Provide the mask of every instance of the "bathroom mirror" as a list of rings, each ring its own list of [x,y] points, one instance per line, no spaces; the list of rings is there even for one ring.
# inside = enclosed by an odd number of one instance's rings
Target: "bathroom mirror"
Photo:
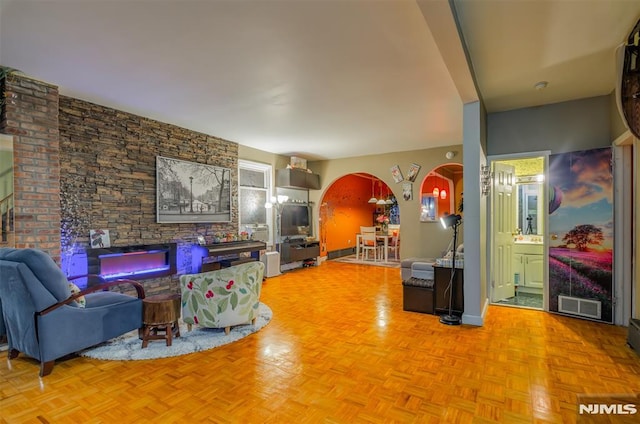
[[[543,233],[542,228],[543,211],[542,210],[542,197],[543,182],[532,182],[528,179],[518,178],[517,185],[517,225],[520,230],[521,234],[528,235],[540,235]]]
[[[13,137],[5,134],[0,134],[0,247],[15,247],[14,226],[14,194],[13,149]]]

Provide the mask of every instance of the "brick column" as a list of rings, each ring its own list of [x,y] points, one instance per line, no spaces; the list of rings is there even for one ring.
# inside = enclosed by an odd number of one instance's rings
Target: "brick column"
[[[4,82],[7,102],[4,108],[0,131],[14,136],[15,241],[18,248],[36,247],[47,252],[58,262],[60,257],[60,179],[58,114],[59,94],[56,86],[21,75],[9,75]]]

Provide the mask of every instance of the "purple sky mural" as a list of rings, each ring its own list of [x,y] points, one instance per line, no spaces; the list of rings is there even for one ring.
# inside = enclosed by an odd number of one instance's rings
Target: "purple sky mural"
[[[611,249],[613,240],[613,223],[612,219],[613,195],[613,181],[611,169],[611,152],[610,148],[581,151],[558,155],[553,157],[549,165],[549,181],[550,193],[556,186],[561,192],[561,204],[552,214],[553,218],[550,222],[549,234],[559,234],[556,240],[550,239],[550,247],[556,247],[564,244],[562,239],[565,234],[577,225],[588,223],[598,227],[603,231],[604,239],[600,248]]]

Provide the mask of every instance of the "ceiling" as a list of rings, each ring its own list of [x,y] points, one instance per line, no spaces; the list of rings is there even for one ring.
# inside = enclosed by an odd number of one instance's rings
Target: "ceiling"
[[[640,4],[637,0],[453,1],[469,51],[480,94],[476,90],[449,2],[442,0],[244,0],[160,0],[156,1],[74,0],[0,0],[0,65],[19,69],[24,74],[59,86],[61,94],[93,102],[194,130],[269,152],[309,159],[330,159],[462,144],[462,104],[482,98],[490,112],[609,94],[616,87],[615,47],[623,42],[640,15]],[[548,88],[537,92],[533,85],[548,80]]]

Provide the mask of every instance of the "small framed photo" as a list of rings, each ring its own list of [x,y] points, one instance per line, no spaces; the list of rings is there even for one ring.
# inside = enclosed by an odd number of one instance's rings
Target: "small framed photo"
[[[436,222],[436,217],[438,213],[437,209],[438,205],[438,200],[431,194],[421,194],[421,207],[420,222]]]
[[[408,201],[412,200],[413,196],[412,195],[412,183],[410,182],[404,182],[402,186],[403,200]]]
[[[397,183],[401,182],[405,179],[404,178],[399,166],[398,165],[394,165],[390,170],[393,178],[396,184]]]
[[[90,243],[92,248],[106,248],[110,247],[110,239],[109,230],[103,229],[91,229],[90,232]]]
[[[413,163],[412,163],[409,168],[406,178],[407,181],[414,182],[421,168],[421,166],[417,164]]]
[[[204,236],[201,235],[197,236],[198,245],[202,246],[206,245],[206,242]]]

